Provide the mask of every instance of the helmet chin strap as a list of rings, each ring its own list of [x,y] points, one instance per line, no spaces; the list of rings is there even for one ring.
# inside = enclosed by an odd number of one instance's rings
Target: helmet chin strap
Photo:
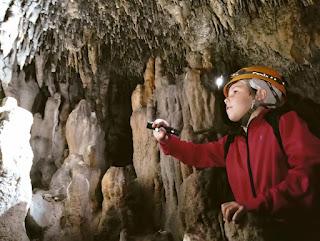
[[[260,104],[254,99],[253,98],[251,105],[251,107],[247,112],[241,119],[240,122],[242,127],[248,128],[247,127],[249,123],[250,118],[253,113],[258,107]]]

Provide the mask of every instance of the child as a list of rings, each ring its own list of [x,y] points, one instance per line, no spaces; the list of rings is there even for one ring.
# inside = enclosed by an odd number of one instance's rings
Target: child
[[[285,224],[292,230],[298,230],[303,240],[320,240],[320,236],[314,238],[307,227],[311,227],[315,220],[316,189],[319,176],[315,174],[315,170],[319,170],[320,162],[320,140],[310,132],[305,122],[299,118],[296,112],[290,111],[280,116],[279,123],[279,128],[283,149],[280,146],[272,127],[264,118],[267,113],[284,102],[286,94],[285,81],[279,73],[271,68],[259,66],[254,66],[241,69],[231,76],[231,80],[224,87],[226,110],[228,117],[232,121],[241,123],[242,133],[235,136],[229,146],[226,158],[224,149],[227,139],[227,135],[216,141],[202,144],[183,141],[167,133],[163,126],[170,126],[165,120],[159,119],[154,121],[153,127],[158,129],[153,133],[165,154],[173,156],[186,164],[200,168],[225,166],[232,191],[234,195],[235,201],[222,204],[221,209],[225,221],[233,221],[238,222],[245,213],[249,211],[267,214],[271,215],[273,219]],[[292,237],[299,239],[295,232]]]

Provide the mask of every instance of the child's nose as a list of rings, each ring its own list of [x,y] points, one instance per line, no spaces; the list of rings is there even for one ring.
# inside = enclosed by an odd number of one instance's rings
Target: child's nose
[[[229,101],[228,96],[227,98],[225,98],[224,102],[226,105]]]

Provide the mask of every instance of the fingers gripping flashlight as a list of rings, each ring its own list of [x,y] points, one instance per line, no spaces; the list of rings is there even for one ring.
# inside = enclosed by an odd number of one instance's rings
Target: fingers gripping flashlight
[[[178,136],[180,135],[180,131],[178,131],[178,130],[171,127],[162,126],[168,133]],[[152,127],[153,123],[153,122],[148,121],[147,124],[147,128],[150,129],[158,131],[159,128],[156,128]]]

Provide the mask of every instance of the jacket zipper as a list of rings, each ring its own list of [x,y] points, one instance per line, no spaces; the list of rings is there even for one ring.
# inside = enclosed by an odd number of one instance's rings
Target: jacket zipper
[[[246,139],[247,155],[247,165],[250,181],[251,188],[253,196],[256,197],[256,189],[255,191],[253,176],[251,166],[250,160],[249,145],[248,140],[249,128],[247,128]]]

